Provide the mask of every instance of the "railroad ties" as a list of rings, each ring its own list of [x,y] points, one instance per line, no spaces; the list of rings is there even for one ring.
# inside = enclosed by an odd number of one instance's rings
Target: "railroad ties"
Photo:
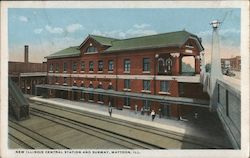
[[[106,116],[64,107],[36,102],[30,102],[30,119],[28,120],[17,122],[13,120],[9,120],[9,148],[19,148],[42,149],[192,149],[225,148],[223,145],[203,139],[190,136],[186,136],[183,134],[165,130],[137,123]]]

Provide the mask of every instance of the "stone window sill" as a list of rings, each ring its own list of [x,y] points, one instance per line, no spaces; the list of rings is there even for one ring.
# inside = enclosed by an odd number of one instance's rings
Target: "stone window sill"
[[[77,73],[77,71],[73,71],[73,73]]]
[[[113,73],[113,71],[108,71],[108,73]]]
[[[63,71],[63,73],[67,73],[67,71]]]
[[[85,71],[80,71],[81,73],[85,73]]]
[[[90,102],[94,102],[94,100],[87,100]]]
[[[94,73],[94,71],[89,71],[89,73]]]
[[[123,105],[123,108],[127,109],[131,109],[131,107],[129,106]]]
[[[98,71],[98,73],[103,73],[103,71]]]
[[[125,74],[129,74],[131,72],[129,71],[124,71]]]
[[[123,91],[131,91],[131,89],[124,88]]]
[[[49,72],[52,73],[54,72],[50,70]]]
[[[144,71],[141,73],[146,74],[150,74],[150,71]]]
[[[157,93],[160,94],[170,95],[171,93],[168,92],[164,92],[161,91]]]
[[[65,83],[62,85],[66,85],[65,86],[69,84]]]
[[[103,101],[99,101],[96,103],[103,104],[105,103]]]
[[[141,92],[146,93],[151,93],[151,91],[147,90],[141,90]]]

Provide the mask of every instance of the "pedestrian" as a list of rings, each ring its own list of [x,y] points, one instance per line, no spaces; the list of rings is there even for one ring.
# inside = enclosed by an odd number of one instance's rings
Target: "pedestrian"
[[[110,105],[108,109],[110,117],[112,116],[112,106]]]
[[[144,110],[142,106],[141,111],[141,115],[144,115]]]
[[[195,119],[198,119],[198,113],[196,111],[194,115]]]
[[[137,104],[136,106],[135,104],[135,114],[137,114],[138,108]]]
[[[153,109],[151,113],[152,119],[152,121],[154,121],[155,115],[155,111]]]
[[[163,117],[162,116],[162,112],[160,107],[159,109],[159,118]]]

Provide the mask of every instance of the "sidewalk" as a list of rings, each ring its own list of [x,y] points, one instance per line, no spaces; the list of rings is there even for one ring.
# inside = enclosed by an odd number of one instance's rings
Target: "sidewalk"
[[[168,119],[156,117],[154,121],[151,121],[151,115],[141,115],[139,111],[136,115],[136,113],[128,109],[118,110],[113,107],[112,117],[120,119],[138,123],[150,126],[167,130],[191,136],[198,137],[209,140],[217,142],[221,144],[228,143],[227,136],[222,128],[221,123],[217,121],[219,120],[207,118],[207,120],[199,120],[198,122],[188,121],[184,121]],[[53,98],[45,99],[37,96],[33,97],[28,96],[31,100],[44,102],[46,103],[55,104],[61,106],[68,107],[81,110],[99,114],[109,116],[108,110],[108,106],[94,103],[73,101],[57,98]],[[210,116],[213,117],[215,116]]]

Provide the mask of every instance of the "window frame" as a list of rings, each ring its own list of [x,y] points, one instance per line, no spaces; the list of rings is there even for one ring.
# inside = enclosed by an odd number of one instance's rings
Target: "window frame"
[[[99,60],[98,63],[98,71],[101,72],[103,71],[104,65],[104,61],[103,60]]]
[[[130,81],[131,83],[130,79],[124,79],[124,90],[130,90],[131,88],[131,84]]]
[[[94,61],[89,61],[89,72],[93,72],[94,70]]]
[[[108,71],[113,71],[114,69],[114,61],[113,60],[109,60],[108,63]]]
[[[143,90],[146,91],[150,91],[151,89],[150,80],[143,80]],[[147,86],[145,88],[145,84],[147,84]]]
[[[131,63],[130,59],[124,59],[124,72],[130,72],[131,68]]]
[[[85,62],[83,61],[81,61],[81,72],[84,72],[85,70]]]
[[[97,47],[93,46],[89,46],[86,50],[86,53],[97,53],[98,51]]]
[[[160,92],[170,93],[169,92],[170,88],[169,85],[169,81],[163,80],[165,81],[160,81]]]
[[[67,68],[68,66],[67,62],[64,62],[63,65],[63,72],[67,72]]]
[[[143,58],[143,71],[146,72],[150,72],[150,58]]]

